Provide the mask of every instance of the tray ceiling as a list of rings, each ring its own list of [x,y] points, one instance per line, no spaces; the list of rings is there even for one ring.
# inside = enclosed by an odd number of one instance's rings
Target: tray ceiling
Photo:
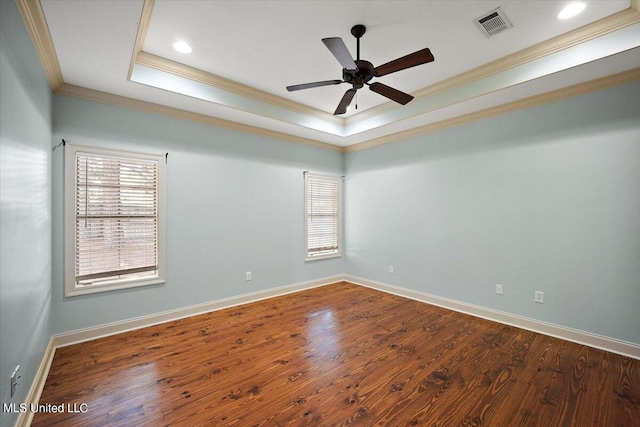
[[[568,88],[597,82],[590,90],[640,78],[640,18],[637,1],[587,1],[584,13],[564,21],[556,17],[567,1],[342,1],[339,8],[329,1],[134,1],[18,0],[24,17],[38,45],[54,91],[145,109],[300,142],[315,143],[348,150],[394,140],[462,119],[500,110],[501,106],[515,107],[525,99],[541,103],[563,90],[570,96]],[[341,78],[341,66],[320,40],[326,37],[341,37],[355,58],[356,39],[349,32],[354,24],[364,24],[368,30],[361,40],[361,57],[377,65],[429,46],[436,61],[375,79],[416,97],[404,107],[364,88],[357,92],[357,106],[341,117],[332,114],[348,85],[344,84],[287,93],[286,85]],[[472,21],[499,6],[514,26],[488,39]],[[194,49],[189,55],[177,52],[171,45],[182,39]]]

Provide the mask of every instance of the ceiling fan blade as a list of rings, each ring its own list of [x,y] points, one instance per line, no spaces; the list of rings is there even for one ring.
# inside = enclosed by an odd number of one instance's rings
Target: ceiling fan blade
[[[389,62],[377,67],[374,71],[376,76],[381,76],[385,75],[406,69],[419,65],[434,61],[434,57],[428,47],[413,53]]]
[[[369,85],[370,90],[371,90],[396,102],[404,105],[411,101],[414,97],[413,96],[378,82],[374,82]]]
[[[328,81],[323,81],[301,84],[288,86],[285,88],[289,91],[294,91],[312,88],[331,85],[335,85],[339,84],[343,82],[342,80],[326,80]]]
[[[347,109],[347,108],[350,104],[357,90],[352,88],[346,91],[341,100],[334,113],[334,115],[337,115],[346,113]]]
[[[333,37],[331,38],[326,38],[322,39],[322,41],[335,57],[342,66],[344,68],[351,70],[357,70],[358,68],[355,63],[351,55],[346,46],[341,38],[337,37]]]

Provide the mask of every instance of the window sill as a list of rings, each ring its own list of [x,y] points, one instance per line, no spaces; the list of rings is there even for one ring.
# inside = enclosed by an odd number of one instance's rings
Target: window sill
[[[158,277],[154,277],[152,278],[124,281],[119,281],[112,283],[107,283],[92,285],[80,286],[72,285],[71,289],[67,288],[65,291],[65,297],[70,297],[91,294],[126,289],[161,284],[165,284],[165,279]]]
[[[310,261],[320,260],[324,259],[337,258],[341,257],[341,253],[337,253],[335,254],[321,255],[321,256],[305,257],[305,262]]]

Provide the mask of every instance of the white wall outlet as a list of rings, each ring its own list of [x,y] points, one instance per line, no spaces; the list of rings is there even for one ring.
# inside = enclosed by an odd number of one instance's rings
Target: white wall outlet
[[[540,291],[535,291],[534,296],[534,301],[537,303],[544,303],[544,292]]]
[[[501,295],[503,294],[503,286],[499,284],[496,284],[496,294]]]
[[[388,273],[393,274],[394,272],[394,267],[393,265],[389,265],[388,269]]]
[[[21,377],[20,372],[19,374],[20,365],[18,365],[13,372],[11,376],[11,380],[10,397],[13,397],[19,384],[19,380]]]
[[[252,279],[252,273],[253,272],[250,271],[246,272],[246,279],[247,281],[251,281]]]

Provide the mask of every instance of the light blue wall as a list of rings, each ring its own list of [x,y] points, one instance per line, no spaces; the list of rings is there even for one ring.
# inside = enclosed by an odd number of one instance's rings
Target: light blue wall
[[[303,171],[307,170],[332,174],[342,174],[343,160],[339,152],[269,139],[262,137],[64,96],[54,97],[54,144],[63,139],[76,144],[123,148],[137,151],[168,152],[167,177],[167,282],[161,285],[68,298],[63,297],[63,152],[57,149],[53,156],[53,298],[54,334],[182,307],[255,291],[341,274],[345,268],[342,258],[304,262]],[[245,271],[252,271],[253,281],[245,281]]]
[[[640,81],[630,84],[374,148],[346,155],[346,221],[347,273],[353,275],[640,344],[640,131]],[[533,303],[534,290],[545,292],[544,305]],[[495,283],[504,285],[504,296],[495,295]],[[388,265],[395,265],[395,274],[387,273]]]
[[[45,75],[15,3],[11,1],[0,1],[0,405],[11,402],[18,403],[23,402],[37,370],[50,337],[51,254],[51,94]],[[10,375],[17,364],[21,366],[21,383],[14,398],[10,398]],[[16,414],[0,411],[0,425],[9,426],[15,422]]]

